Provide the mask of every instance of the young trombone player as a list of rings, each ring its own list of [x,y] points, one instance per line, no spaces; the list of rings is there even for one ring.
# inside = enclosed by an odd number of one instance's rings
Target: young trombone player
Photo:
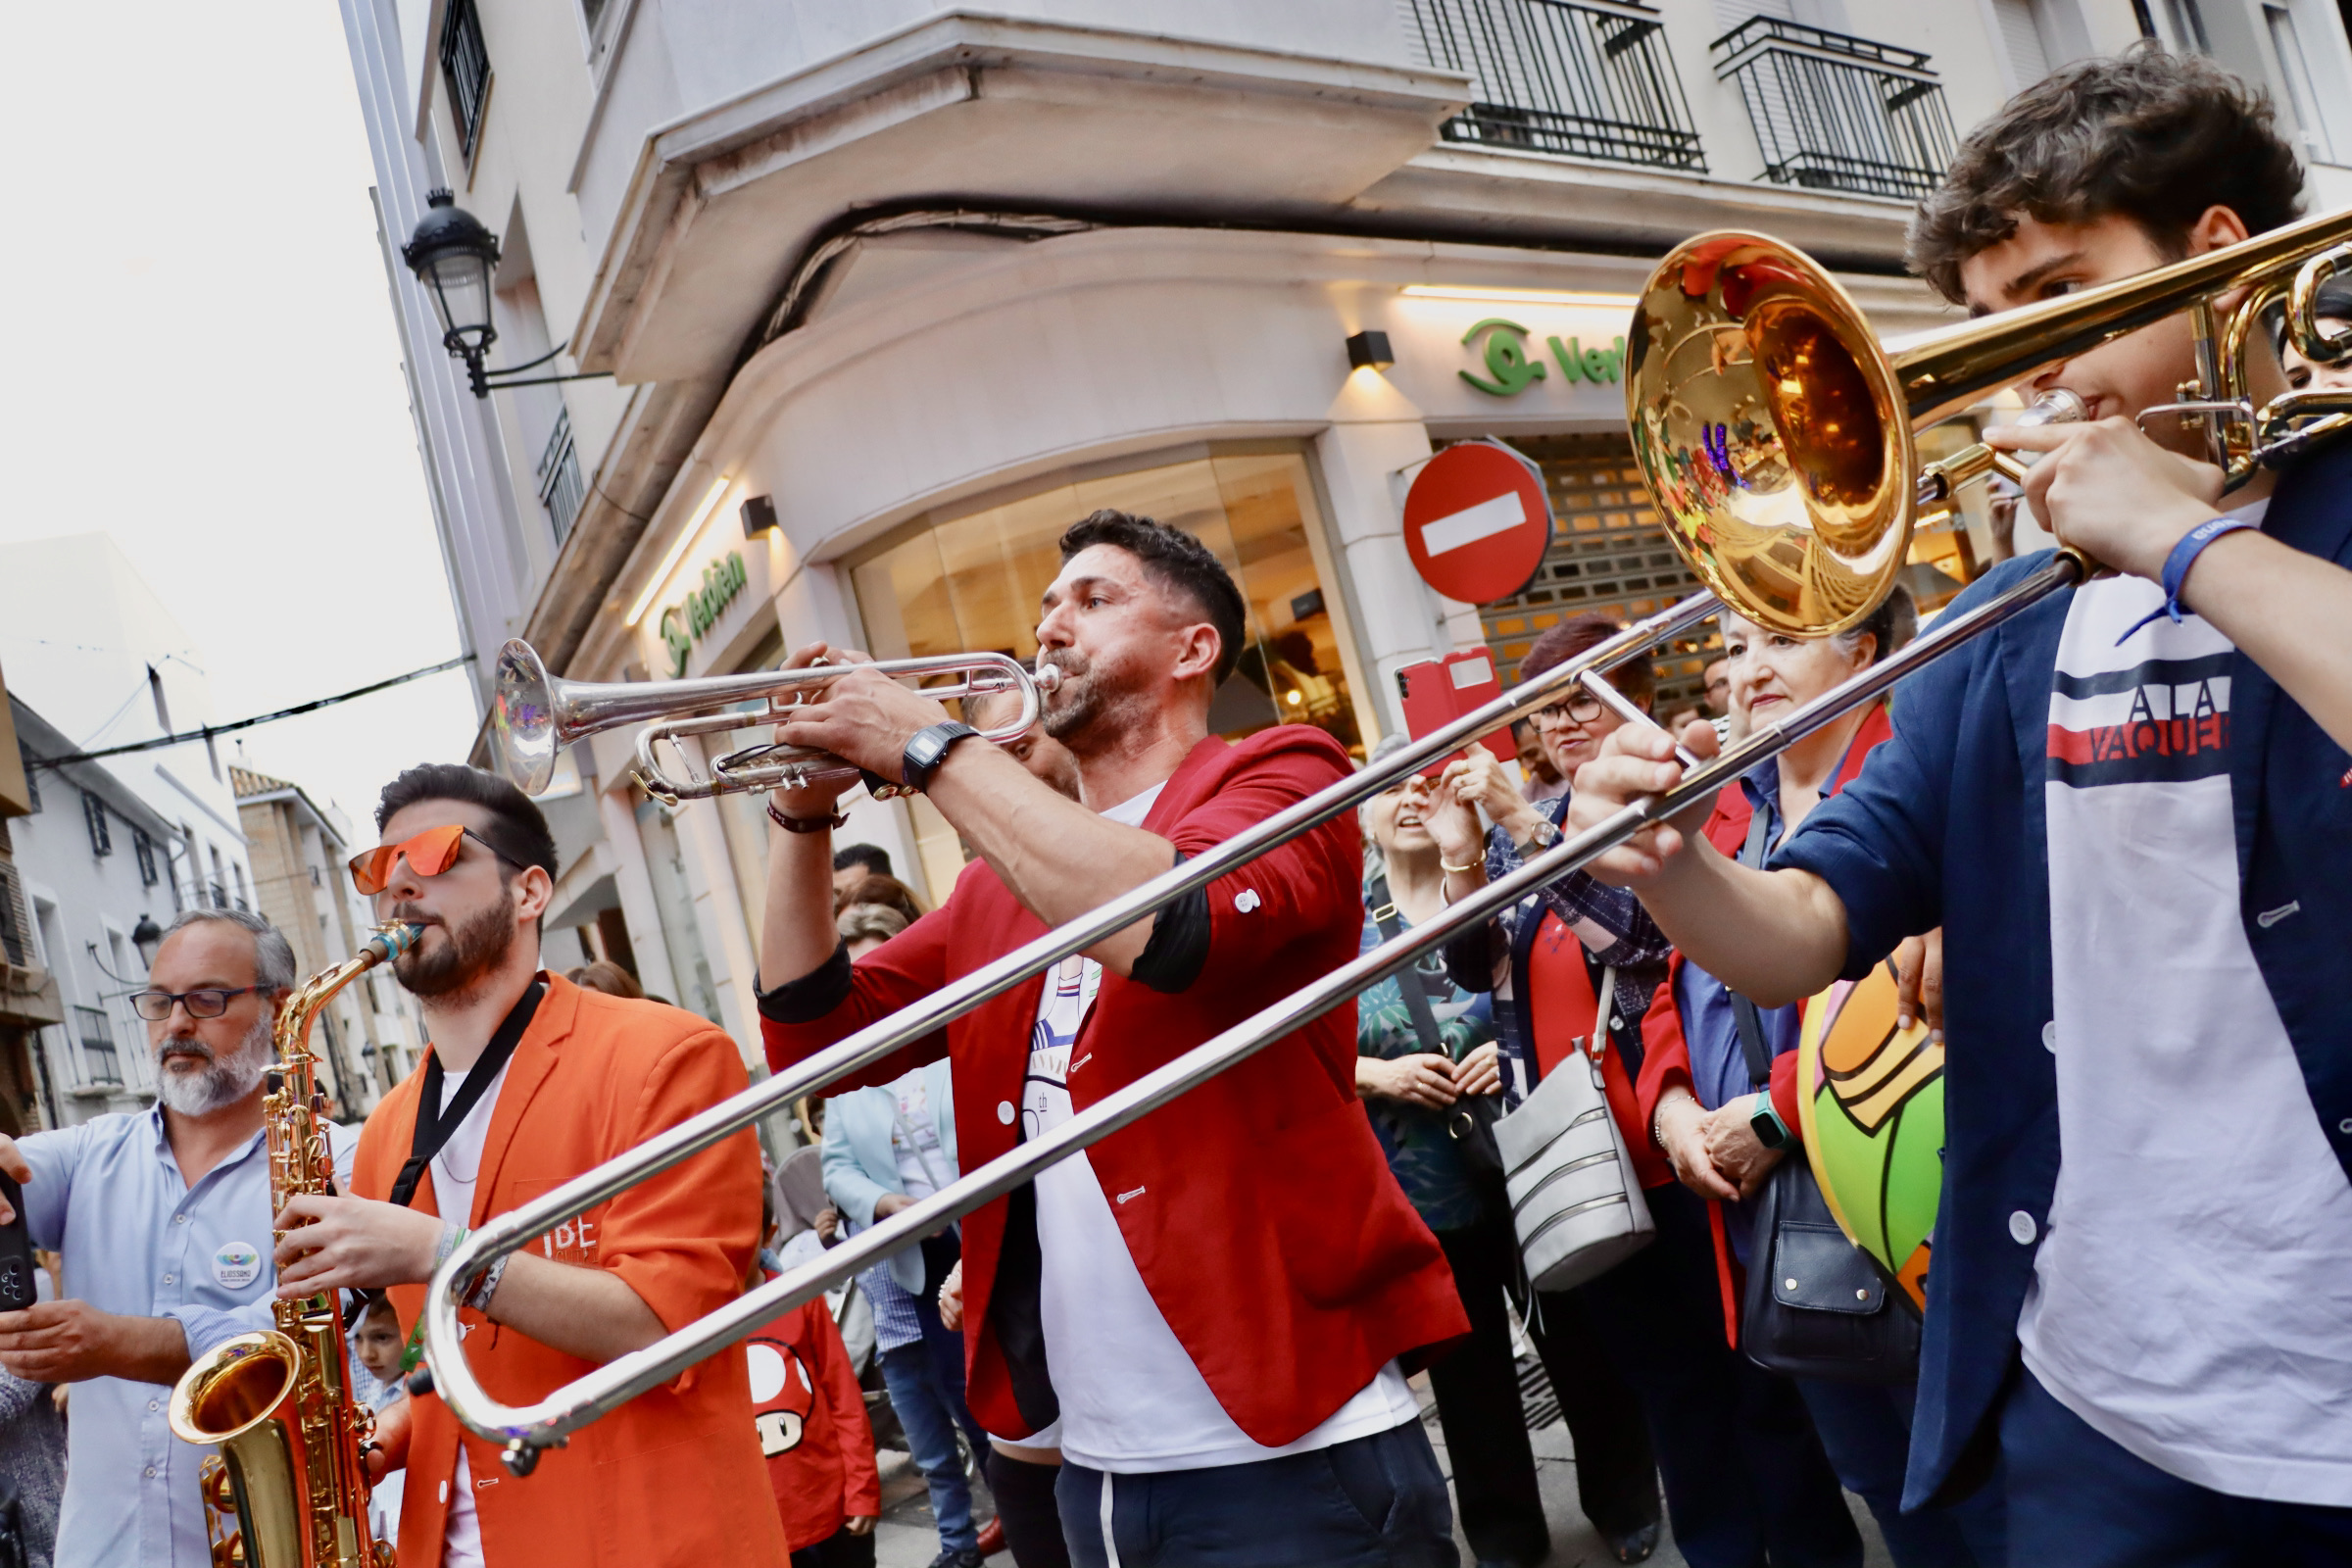
[[[2352,1560],[2352,995],[2341,982],[2352,894],[2352,442],[2327,445],[2225,497],[2198,431],[2168,416],[2133,421],[2196,372],[2188,324],[2179,315],[2040,370],[2021,392],[2067,387],[2089,405],[2090,422],[1991,434],[1994,443],[2037,455],[2026,499],[2060,540],[2114,569],[2047,600],[1915,675],[1894,697],[1893,731],[1847,792],[1821,804],[1763,869],[1740,869],[1697,835],[1703,807],[1609,854],[1592,870],[1633,888],[1690,957],[1766,1006],[1864,973],[1902,939],[1943,926],[1948,1126],[1907,1496],[1911,1506],[1963,1493],[2004,1461],[2013,1562],[2078,1565]],[[2294,217],[2302,174],[2265,101],[2204,59],[2142,50],[2059,71],[1974,132],[1913,224],[1912,263],[1946,296],[1987,315],[2228,245]],[[1577,778],[1572,820],[1583,827],[1679,776],[1665,736],[1628,725]],[[1998,566],[1949,615],[2023,576],[2032,561]]]

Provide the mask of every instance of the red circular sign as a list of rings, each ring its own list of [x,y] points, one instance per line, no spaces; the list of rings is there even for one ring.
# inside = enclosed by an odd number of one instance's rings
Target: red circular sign
[[[1475,440],[1448,447],[1424,466],[1410,486],[1403,509],[1403,536],[1413,565],[1426,582],[1449,599],[1484,605],[1523,592],[1541,567],[1552,530],[1552,515],[1540,473],[1530,462],[1498,444]]]

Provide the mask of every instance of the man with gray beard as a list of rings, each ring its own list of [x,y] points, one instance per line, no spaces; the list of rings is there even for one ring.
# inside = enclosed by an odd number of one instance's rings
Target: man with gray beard
[[[244,911],[189,909],[171,923],[133,1006],[147,1022],[160,1101],[141,1114],[106,1114],[74,1127],[0,1142],[0,1166],[21,1183],[32,1245],[64,1253],[64,1298],[0,1317],[0,1367],[39,1383],[74,1383],[68,1475],[54,1559],[59,1568],[128,1564],[209,1568],[211,1554],[195,1472],[207,1451],[176,1440],[165,1421],[171,1388],[195,1356],[237,1335],[271,1326],[272,1218],[263,1125],[264,1085],[276,1016],[297,977],[291,946],[270,922]],[[356,1136],[330,1126],[339,1183],[347,1180]]]

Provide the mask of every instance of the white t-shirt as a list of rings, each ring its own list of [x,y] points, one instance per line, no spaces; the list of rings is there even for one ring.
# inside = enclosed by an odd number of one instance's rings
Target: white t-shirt
[[[2096,1430],[2162,1471],[2226,1494],[2302,1503],[2352,1506],[2352,1187],[2323,1137],[2288,1037],[2244,934],[2228,747],[2263,739],[2230,734],[2231,644],[2201,618],[2158,619],[2116,645],[2125,630],[2163,601],[2157,584],[2121,577],[2078,589],[2062,636],[2050,710],[2046,782],[2055,1012],[2053,1029],[2062,1164],[2019,1327],[2026,1364],[2057,1399]],[[2035,1239],[2030,1214],[2009,1220],[2021,1245]],[[2298,916],[2293,905],[2255,914],[2267,924]]]
[[[436,1208],[443,1219],[468,1225],[489,1127],[512,1061],[512,1056],[430,1161]],[[466,1448],[461,1443],[449,1487],[443,1568],[486,1568],[473,1494],[474,1490]],[[444,1072],[442,1107],[444,1114],[463,1087],[464,1075]]]
[[[897,1106],[892,1132],[893,1154],[906,1196],[911,1200],[919,1200],[954,1183],[957,1173],[948,1162],[938,1128],[937,1109],[930,1102],[927,1071],[919,1069],[904,1075],[889,1086]]]
[[[1087,1155],[1082,1152],[1041,1172],[1035,1182],[1041,1261],[1041,1319],[1060,1415],[1061,1448],[1068,1460],[1107,1473],[1138,1473],[1213,1467],[1318,1449],[1418,1419],[1417,1403],[1393,1361],[1322,1425],[1288,1446],[1267,1448],[1252,1442],[1227,1414],[1151,1297]],[[1067,1083],[1071,1046],[1100,988],[1100,965],[1074,955],[1053,970],[1043,994],[1019,1108],[1023,1140],[1039,1136],[1073,1113]],[[1159,785],[1102,814],[1129,826],[1140,825],[1160,792]]]

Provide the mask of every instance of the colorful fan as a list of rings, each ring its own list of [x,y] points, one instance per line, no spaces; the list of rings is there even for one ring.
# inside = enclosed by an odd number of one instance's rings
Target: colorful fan
[[[1891,962],[1857,982],[1838,982],[1807,1004],[1797,1062],[1801,1136],[1823,1195],[1841,1228],[1923,1310],[1932,1234],[1939,1201],[1944,1122],[1944,1046],[1931,1041],[1924,1021],[1898,1031],[1897,987]]]

